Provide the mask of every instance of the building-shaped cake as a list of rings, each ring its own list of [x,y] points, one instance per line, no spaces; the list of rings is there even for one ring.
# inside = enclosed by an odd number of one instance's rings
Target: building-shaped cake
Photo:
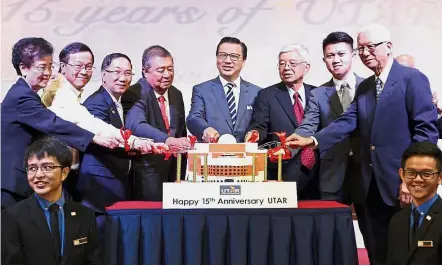
[[[188,150],[187,169],[186,180],[190,182],[260,182],[265,180],[266,170],[267,150],[259,150],[257,143],[234,143],[230,144],[222,143],[196,143],[193,150]],[[206,160],[206,168],[204,165]],[[207,177],[204,176],[206,172]]]

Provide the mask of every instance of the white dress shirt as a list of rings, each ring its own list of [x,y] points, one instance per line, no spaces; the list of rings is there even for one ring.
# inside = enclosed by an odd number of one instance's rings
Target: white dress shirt
[[[78,99],[81,92],[75,88],[62,76],[60,81],[61,87],[57,91],[53,100],[52,105],[48,108],[61,118],[65,120],[73,123],[86,130],[91,132],[95,134],[107,132],[119,133],[117,129],[111,125],[95,117],[80,103]]]
[[[387,64],[379,76],[375,76],[375,80],[380,79],[382,83],[382,90],[384,87],[386,82],[392,67],[393,61],[394,61],[393,58],[390,57],[387,63]]]
[[[166,113],[168,121],[169,121],[169,125],[171,125],[170,120],[170,104],[168,94],[168,90],[163,94],[162,95],[158,93],[154,90],[154,93],[156,97],[158,105],[160,106],[160,111],[161,109],[160,102],[158,98],[161,96],[164,96],[165,100]]]
[[[351,101],[353,101],[355,95],[356,83],[356,76],[352,73],[350,73],[347,77],[347,78],[343,80],[339,80],[333,77],[333,81],[335,85],[336,91],[339,92],[343,83],[346,82],[351,90],[349,90]]]
[[[240,86],[241,80],[239,76],[235,81],[231,82],[228,81],[223,78],[224,77],[219,76],[219,78],[221,82],[226,96],[228,91],[227,83],[232,83],[235,85],[232,90],[233,92],[234,100],[235,98],[236,109],[238,109],[239,104],[240,90]]]
[[[306,96],[305,89],[303,85],[302,83],[302,85],[298,91],[297,91],[299,94],[299,98],[302,104],[303,111],[304,109],[305,111],[306,103]],[[295,103],[294,97],[295,93],[295,90],[286,86],[293,106]]]

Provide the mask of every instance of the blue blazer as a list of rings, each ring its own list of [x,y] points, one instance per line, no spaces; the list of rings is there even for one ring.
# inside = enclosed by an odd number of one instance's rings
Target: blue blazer
[[[238,108],[237,107],[238,114],[236,123],[234,128],[232,123],[223,86],[219,77],[202,83],[193,87],[192,100],[191,109],[187,118],[187,126],[190,132],[197,137],[200,142],[202,139],[203,133],[206,128],[211,127],[218,131],[220,135],[226,134],[230,134],[234,136],[238,142],[244,142],[246,131],[252,116],[254,103],[258,92],[260,88],[242,79],[240,83],[240,92]]]
[[[343,109],[332,78],[331,80],[312,91],[311,96],[308,102],[303,120],[300,126],[296,129],[295,133],[304,136],[309,136],[326,127],[343,113]],[[324,192],[335,193],[342,187],[347,171],[348,158],[351,146],[354,154],[359,156],[359,137],[353,134],[352,139],[348,138],[327,151],[321,156],[319,172],[319,190]],[[364,79],[356,76],[356,89]],[[358,172],[356,173],[349,173],[356,178],[361,174]]]
[[[357,127],[360,132],[361,163],[364,192],[367,193],[373,173],[382,198],[387,205],[394,206],[398,201],[398,194],[401,181],[397,171],[401,166],[401,158],[404,151],[409,147],[412,142],[429,141],[436,143],[438,138],[436,109],[432,101],[431,89],[427,77],[418,70],[402,66],[394,60],[392,67],[377,104],[376,102],[375,75],[371,76],[362,82],[359,86],[354,100],[345,113],[327,127],[314,135],[318,142],[321,155],[338,143],[347,138]]]
[[[247,132],[251,130],[257,130],[259,133],[259,144],[274,141],[279,141],[279,138],[272,132],[287,132],[287,134],[294,132],[298,125],[293,109],[293,105],[289,94],[285,84],[282,82],[259,91],[256,100],[252,118]],[[314,176],[301,170],[300,154],[298,153],[291,159],[283,162],[283,177],[285,181],[297,181],[298,192],[302,190]],[[311,97],[311,93],[315,87],[304,83],[305,94],[306,105]],[[269,179],[276,178],[276,172],[271,169],[276,169],[276,163],[269,163]]]
[[[24,167],[24,154],[27,147],[36,139],[45,135],[50,135],[58,138],[64,141],[69,145],[83,152],[92,140],[95,135],[90,132],[84,130],[77,126],[58,117],[43,105],[38,94],[31,89],[24,79],[19,78],[17,82],[12,86],[6,95],[1,105],[1,186],[2,190],[6,190],[20,195],[24,197],[29,196],[32,192],[28,184],[27,177]]]
[[[129,200],[129,188],[128,175],[130,164],[130,158],[124,148],[108,149],[92,143],[85,152],[80,166],[79,179],[77,185],[81,195],[81,200],[83,204],[99,212],[104,212],[104,208],[113,204],[119,201]],[[91,114],[116,128],[120,129],[123,125],[117,110],[116,106],[108,92],[102,86],[100,89],[86,99],[83,105],[88,109]]]

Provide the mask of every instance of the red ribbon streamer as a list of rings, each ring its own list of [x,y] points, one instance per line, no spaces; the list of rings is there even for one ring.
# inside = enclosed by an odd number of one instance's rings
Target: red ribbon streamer
[[[277,162],[278,160],[278,155],[281,151],[282,150],[284,151],[282,155],[282,159],[284,160],[291,159],[292,156],[291,153],[290,149],[287,148],[286,143],[286,133],[284,132],[276,132],[272,133],[275,134],[279,137],[281,144],[280,146],[270,149],[268,151],[269,158],[271,162]]]
[[[123,127],[121,128],[120,129],[120,133],[124,141],[125,152],[126,151],[130,151],[131,149],[128,143],[128,140],[132,134],[132,131],[128,129],[124,129]]]
[[[197,140],[197,137],[195,136],[189,136],[189,138],[191,149],[194,149],[194,146]]]

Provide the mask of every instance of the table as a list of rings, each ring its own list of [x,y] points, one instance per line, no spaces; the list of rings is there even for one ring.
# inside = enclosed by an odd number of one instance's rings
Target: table
[[[162,209],[161,203],[149,202],[120,202],[108,208],[106,215],[104,254],[105,264],[358,264],[356,244],[350,206],[329,201],[300,201],[298,209],[214,209],[174,210]]]

